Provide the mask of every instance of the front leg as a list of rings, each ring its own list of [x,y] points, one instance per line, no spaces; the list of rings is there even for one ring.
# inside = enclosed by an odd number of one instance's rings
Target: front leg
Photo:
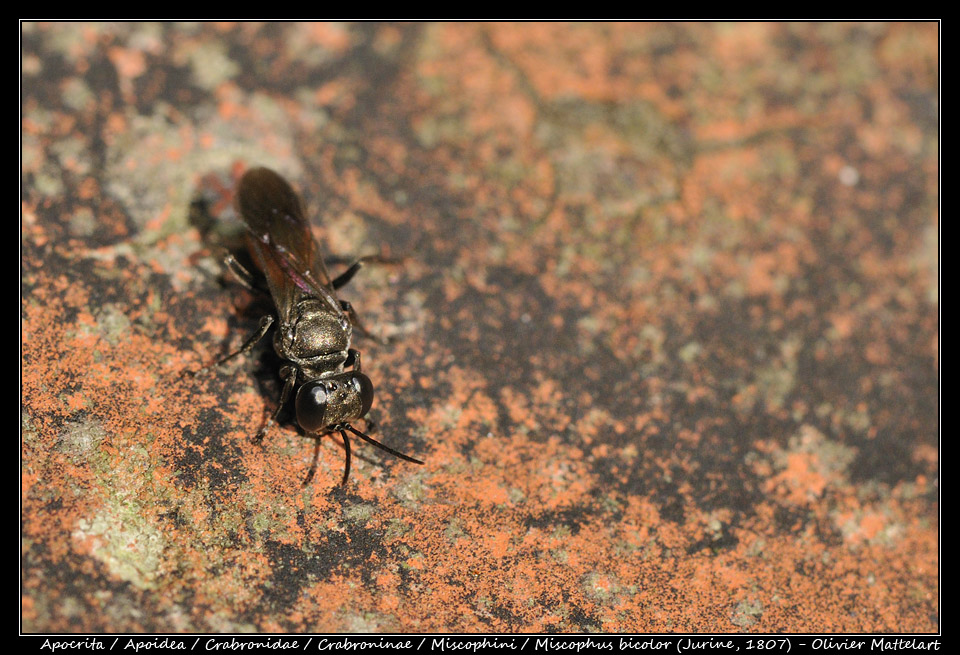
[[[332,435],[336,430],[340,433],[345,451],[345,464],[344,473],[340,483],[345,486],[349,478],[351,467],[351,445],[346,433],[343,429],[336,429],[341,426],[333,426],[333,428],[325,432],[312,435],[315,440],[313,459],[309,470],[306,477],[300,486],[306,487],[314,478],[318,461],[320,442],[323,436]]]
[[[262,442],[266,432],[276,421],[281,411],[291,396],[294,387],[298,376],[298,370],[293,366],[283,366],[280,371],[280,375],[284,380],[284,384],[278,406],[272,415],[258,432],[252,441],[258,444]]]
[[[357,372],[361,372],[361,354],[357,349],[350,348],[346,359],[343,364],[344,368],[352,368]]]

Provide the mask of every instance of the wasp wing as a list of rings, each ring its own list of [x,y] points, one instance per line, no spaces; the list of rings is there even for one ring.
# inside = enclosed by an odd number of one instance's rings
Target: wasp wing
[[[239,182],[235,198],[235,206],[248,229],[248,247],[257,264],[264,273],[281,321],[288,322],[298,300],[305,296],[313,296],[324,300],[335,314],[342,315],[342,309],[334,294],[333,287],[299,198],[291,186],[278,174],[268,168],[255,168],[246,172]]]

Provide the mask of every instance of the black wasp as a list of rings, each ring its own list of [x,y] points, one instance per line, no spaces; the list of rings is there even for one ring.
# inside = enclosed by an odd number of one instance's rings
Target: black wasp
[[[350,474],[351,458],[350,433],[403,460],[419,464],[423,462],[388,447],[352,426],[351,422],[366,416],[372,405],[374,394],[372,382],[361,370],[361,353],[350,346],[353,330],[368,336],[350,303],[337,298],[336,291],[349,281],[366,260],[360,259],[335,279],[330,279],[298,196],[286,180],[269,168],[254,168],[246,172],[237,185],[233,204],[247,228],[245,239],[249,253],[265,278],[277,314],[261,317],[258,330],[239,350],[218,361],[216,366],[252,349],[276,322],[273,344],[276,352],[286,363],[280,369],[283,386],[279,406],[253,440],[259,444],[296,389],[295,405],[297,422],[304,430],[317,436],[312,466],[304,484],[311,480],[315,472],[321,436],[338,432],[342,438],[345,451],[345,468],[341,484],[346,484]],[[253,290],[259,281],[230,255],[224,262],[245,286]]]

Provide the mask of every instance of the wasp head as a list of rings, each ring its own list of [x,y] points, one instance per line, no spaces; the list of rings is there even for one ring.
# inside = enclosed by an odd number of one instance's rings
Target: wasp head
[[[325,428],[346,423],[364,417],[370,409],[373,401],[374,389],[371,381],[365,374],[358,372],[347,372],[308,382],[300,387],[296,399],[296,414],[299,425],[309,432],[321,432]]]

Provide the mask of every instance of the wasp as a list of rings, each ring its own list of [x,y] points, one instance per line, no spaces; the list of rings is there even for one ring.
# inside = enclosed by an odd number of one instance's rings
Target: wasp
[[[350,433],[402,460],[418,464],[424,463],[385,445],[351,425],[357,419],[365,419],[370,432],[376,425],[366,417],[373,403],[374,388],[370,378],[361,371],[361,353],[351,346],[354,330],[365,336],[372,336],[363,326],[349,302],[338,298],[337,293],[370,258],[359,259],[335,279],[330,278],[298,196],[289,183],[275,171],[265,168],[252,168],[238,181],[233,203],[246,228],[244,238],[251,257],[262,275],[256,276],[248,271],[231,254],[224,262],[243,285],[252,290],[261,289],[264,277],[276,314],[262,317],[257,330],[239,349],[207,368],[220,365],[249,351],[273,328],[273,347],[284,363],[279,370],[283,384],[279,405],[253,439],[258,444],[293,395],[297,424],[316,439],[313,462],[303,485],[311,481],[315,473],[321,437],[339,432],[345,451],[345,464],[341,485],[348,483],[351,465]]]

